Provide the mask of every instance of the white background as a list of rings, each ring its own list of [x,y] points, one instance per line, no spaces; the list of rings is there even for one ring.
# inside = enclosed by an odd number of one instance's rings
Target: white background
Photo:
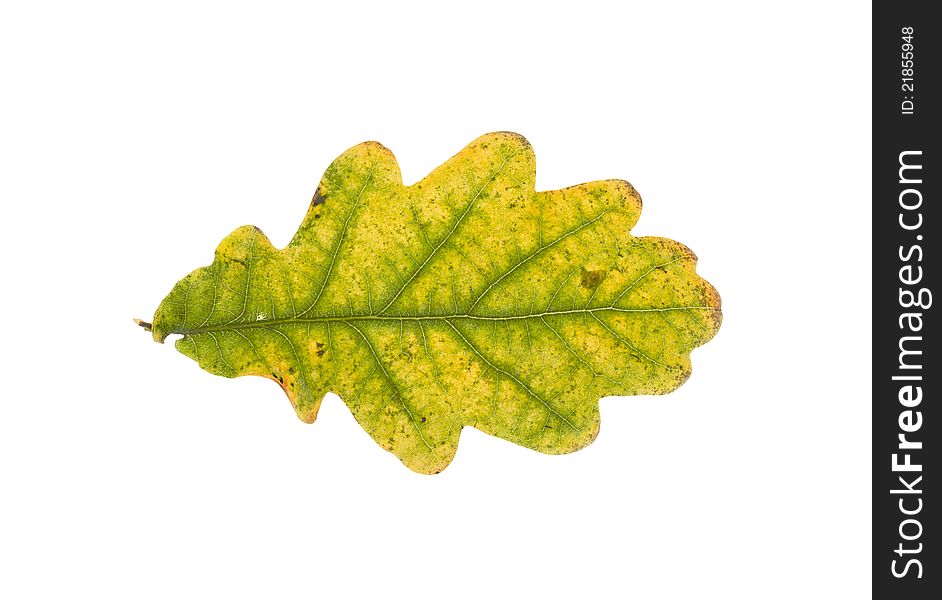
[[[0,596],[7,598],[507,598],[857,598],[870,589],[870,113],[870,8],[854,2],[794,2],[778,10],[757,2],[523,4],[481,1],[407,6],[400,2],[251,7],[237,3],[5,3],[0,11],[2,244],[0,427]],[[663,235],[687,243],[700,257],[699,270],[722,294],[725,319],[717,338],[693,353],[694,376],[669,397],[604,398],[601,437],[586,450],[562,457],[544,456],[466,428],[455,463],[439,476],[415,475],[371,441],[336,396],[327,397],[316,425],[301,424],[277,386],[260,378],[216,378],[131,324],[132,317],[148,318],[171,286],[192,269],[210,262],[216,243],[237,225],[256,224],[280,247],[290,239],[327,164],[347,147],[373,138],[393,149],[410,184],[481,133],[514,130],[531,140],[538,158],[538,190],[603,178],[626,178],[646,200],[636,235]]]

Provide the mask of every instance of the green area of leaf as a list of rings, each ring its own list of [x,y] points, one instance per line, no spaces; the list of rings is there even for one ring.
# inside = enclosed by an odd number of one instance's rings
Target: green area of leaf
[[[259,375],[280,383],[302,421],[313,422],[326,392],[337,392],[372,439],[418,473],[437,473],[454,457],[464,425],[548,454],[569,453],[590,444],[599,431],[599,397],[669,393],[690,376],[689,351],[711,339],[721,323],[720,299],[714,288],[695,273],[696,256],[682,244],[659,237],[634,237],[628,233],[639,217],[642,200],[629,183],[619,180],[597,181],[555,191],[534,191],[535,158],[530,144],[520,135],[505,132],[483,135],[416,184],[404,187],[393,153],[374,141],[348,149],[328,167],[297,233],[285,248],[276,250],[261,231],[249,225],[236,230],[219,244],[212,264],[194,271],[177,283],[155,312],[152,329],[157,342],[177,333],[176,348],[211,373],[228,377]]]

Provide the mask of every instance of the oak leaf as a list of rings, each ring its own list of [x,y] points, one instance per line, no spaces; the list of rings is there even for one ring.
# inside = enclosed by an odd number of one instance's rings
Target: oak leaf
[[[721,322],[720,299],[714,288],[695,273],[696,256],[685,246],[669,239],[629,235],[641,212],[641,198],[629,183],[619,180],[596,181],[554,191],[534,191],[535,158],[529,143],[520,135],[502,132],[483,135],[413,186],[404,186],[394,155],[377,142],[362,143],[341,154],[325,172],[298,232],[284,249],[275,249],[260,229],[244,225],[220,242],[211,265],[196,270],[178,282],[156,311],[151,329],[157,342],[177,333],[176,348],[211,373],[228,377],[256,375],[273,379],[282,387],[302,421],[313,422],[326,392],[338,393],[369,436],[415,471],[434,474],[448,466],[456,451],[461,430],[466,425],[550,455],[571,452],[590,444],[599,432],[599,397],[669,393],[690,376],[690,351],[713,337]]]

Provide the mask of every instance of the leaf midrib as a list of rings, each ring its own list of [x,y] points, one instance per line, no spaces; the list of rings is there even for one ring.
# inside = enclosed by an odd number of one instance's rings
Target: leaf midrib
[[[687,310],[716,310],[711,306],[678,306],[658,308],[630,308],[604,307],[549,311],[520,315],[483,315],[461,314],[437,315],[355,315],[300,317],[290,317],[278,319],[261,319],[236,323],[229,323],[170,331],[169,334],[187,335],[243,329],[264,328],[286,324],[306,324],[310,323],[388,321],[398,322],[407,321],[425,322],[436,321],[469,320],[489,322],[502,322],[544,318],[550,316],[606,313],[610,312],[621,313],[658,313]]]

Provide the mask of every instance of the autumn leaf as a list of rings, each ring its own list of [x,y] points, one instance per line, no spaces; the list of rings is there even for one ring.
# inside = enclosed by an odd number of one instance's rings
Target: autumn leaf
[[[218,245],[213,263],[182,278],[158,307],[151,327],[156,341],[178,333],[176,348],[211,373],[227,377],[257,375],[278,381],[303,422],[313,422],[326,392],[338,393],[371,438],[417,472],[437,473],[454,457],[462,427],[469,426],[543,453],[569,453],[590,444],[599,432],[600,397],[669,393],[690,376],[690,351],[712,338],[721,323],[720,299],[714,288],[695,273],[696,256],[683,245],[665,238],[630,236],[641,209],[641,198],[629,183],[619,180],[595,181],[556,191],[534,191],[535,158],[530,144],[520,135],[505,132],[483,135],[416,184],[404,187],[394,154],[377,142],[365,142],[346,151],[328,167],[297,233],[285,248],[276,250],[260,230],[248,225],[235,230]]]

